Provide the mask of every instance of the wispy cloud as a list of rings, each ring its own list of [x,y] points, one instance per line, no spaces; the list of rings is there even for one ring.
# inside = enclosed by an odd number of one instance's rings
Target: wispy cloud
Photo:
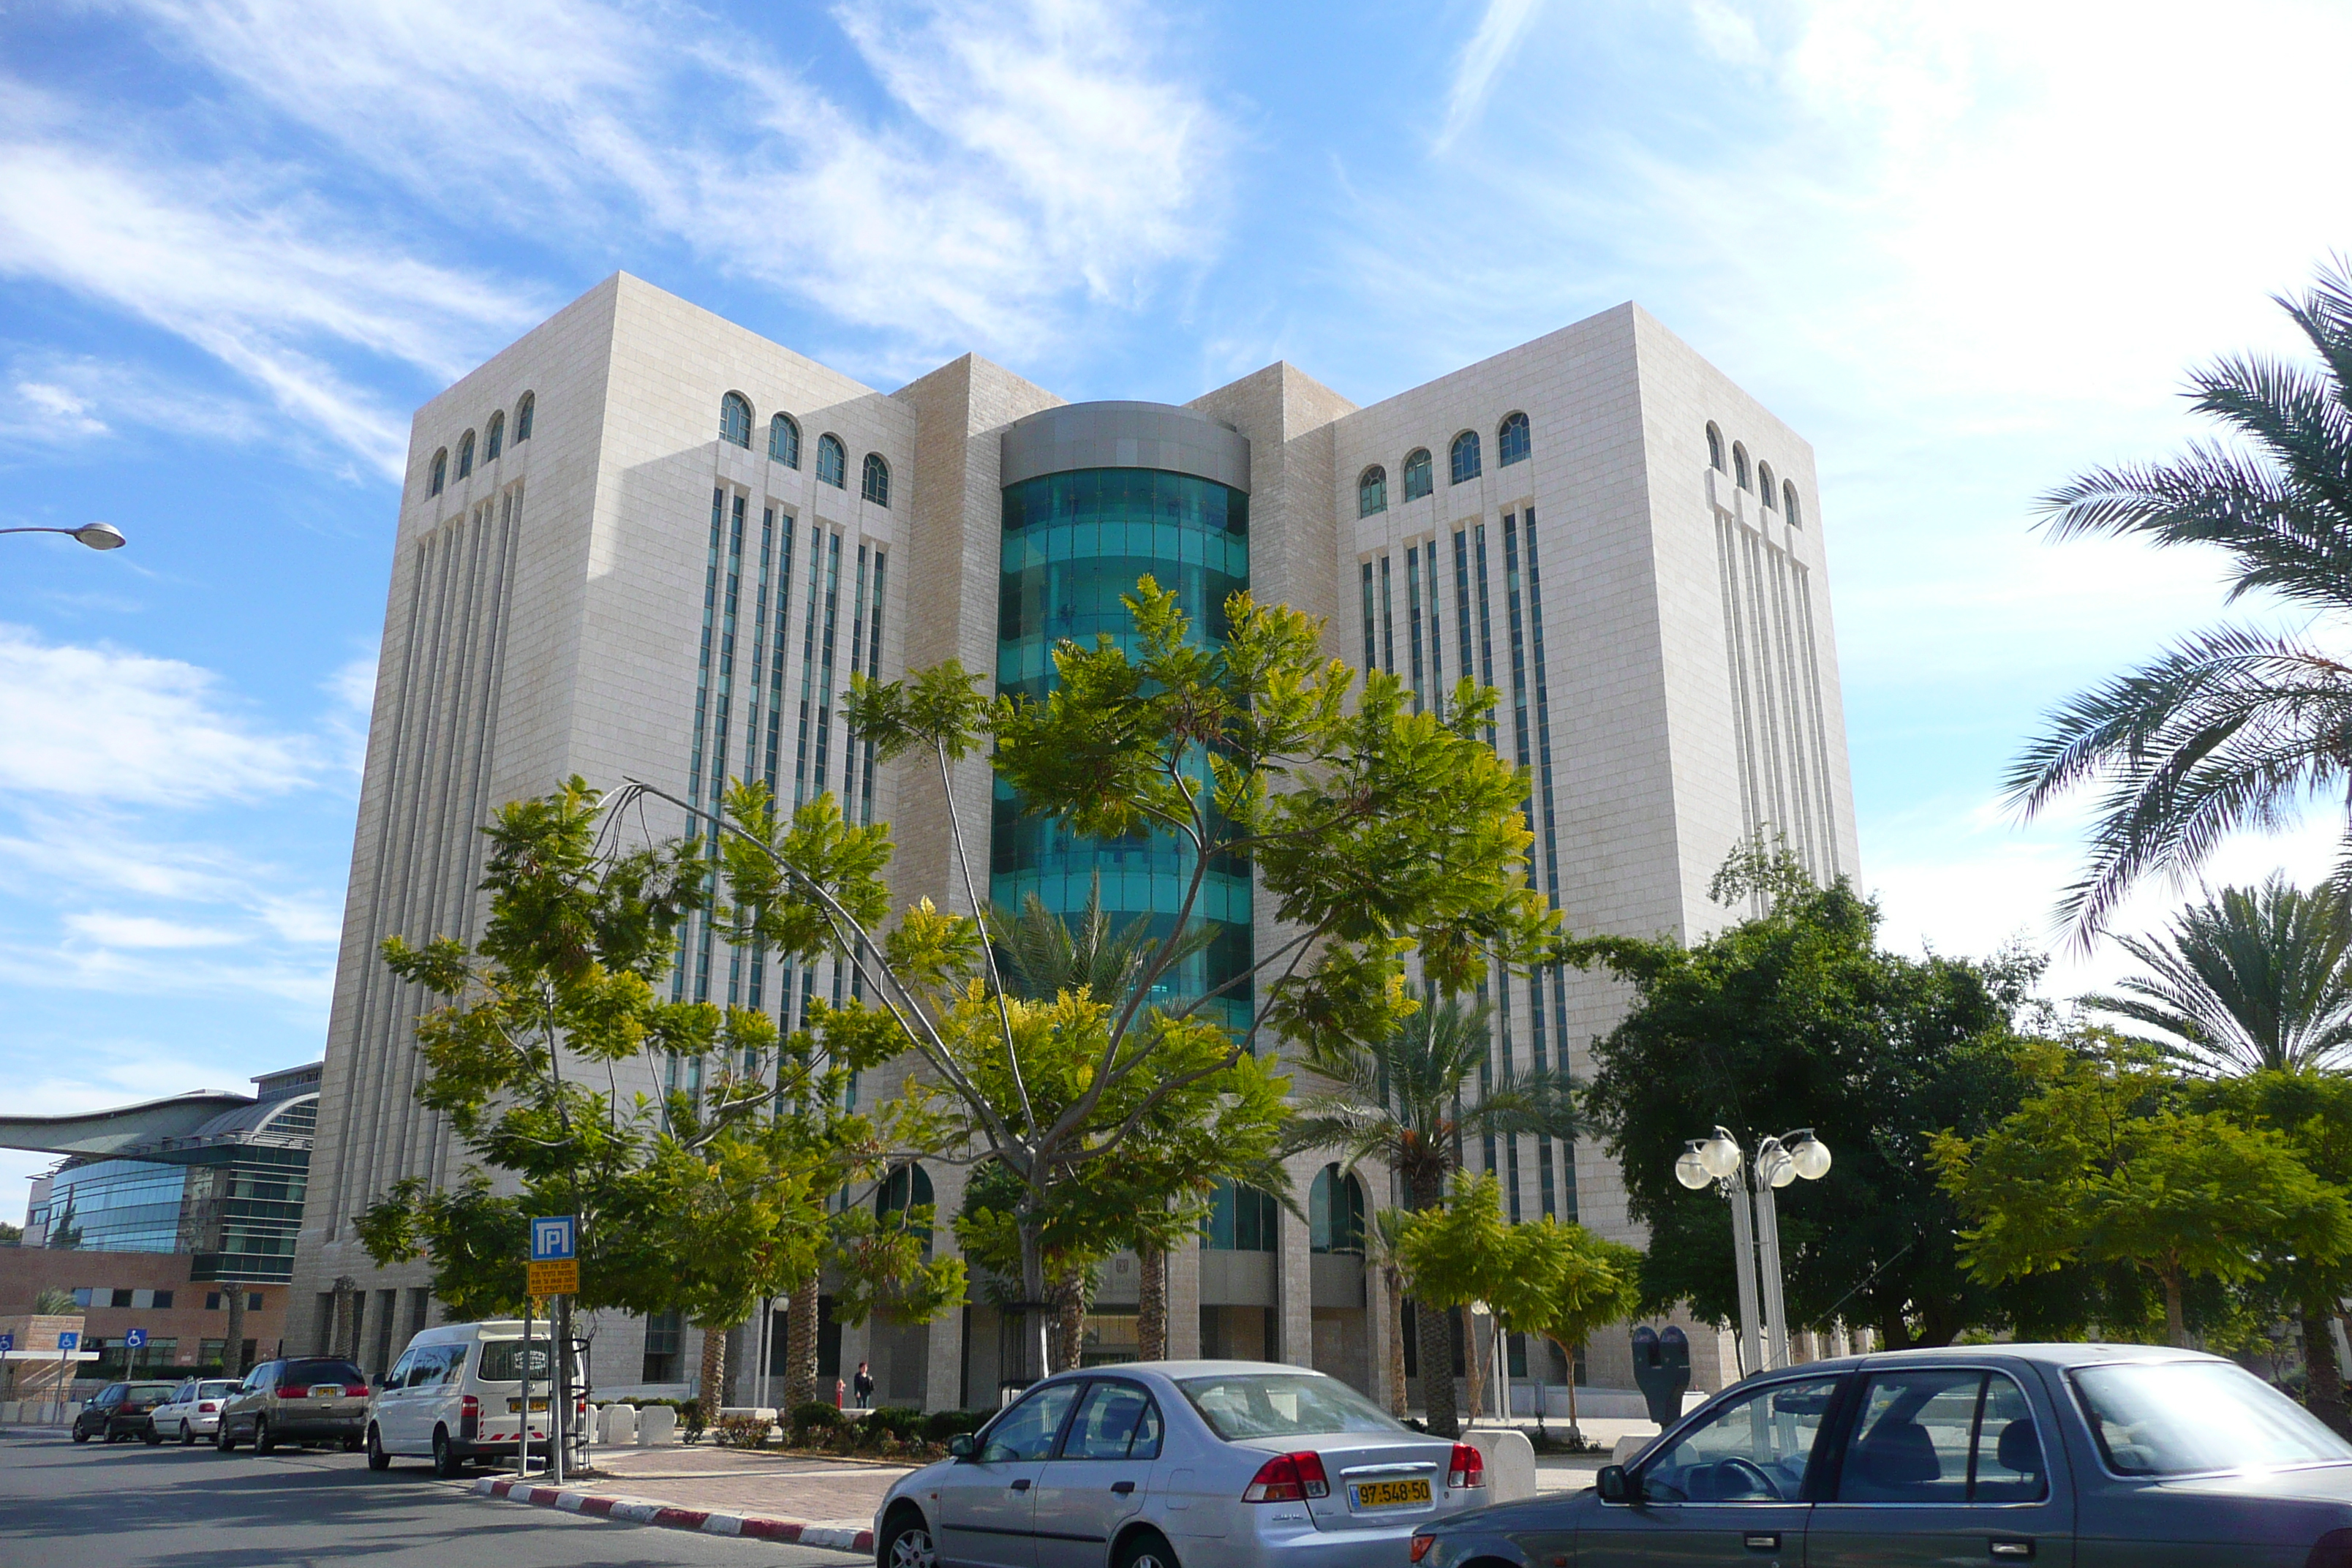
[[[1479,117],[1500,69],[1543,5],[1544,0],[1487,0],[1479,23],[1458,57],[1448,92],[1444,118],[1434,142],[1435,151],[1444,152]]]

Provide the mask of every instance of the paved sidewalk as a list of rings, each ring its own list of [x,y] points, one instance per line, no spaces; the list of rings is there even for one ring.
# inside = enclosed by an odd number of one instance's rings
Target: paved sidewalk
[[[537,1475],[523,1483],[509,1476],[485,1477],[474,1484],[479,1495],[663,1527],[786,1542],[857,1553],[872,1552],[871,1520],[887,1489],[911,1467],[697,1446],[654,1449],[614,1447],[592,1450],[595,1473],[554,1489]]]

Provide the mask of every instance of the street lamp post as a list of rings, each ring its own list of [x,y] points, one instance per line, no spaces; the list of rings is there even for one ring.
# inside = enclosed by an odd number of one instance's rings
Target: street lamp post
[[[107,551],[120,548],[127,542],[125,536],[111,524],[101,521],[94,521],[74,528],[41,527],[21,527],[0,529],[0,534],[26,533],[51,533],[70,536],[93,550]]]
[[[1710,1140],[1691,1140],[1674,1165],[1676,1177],[1685,1188],[1696,1191],[1716,1184],[1731,1206],[1741,1321],[1740,1352],[1742,1375],[1789,1364],[1789,1351],[1775,1192],[1798,1179],[1817,1180],[1830,1169],[1832,1156],[1827,1145],[1808,1128],[1761,1140],[1752,1163],[1728,1131],[1718,1125]]]

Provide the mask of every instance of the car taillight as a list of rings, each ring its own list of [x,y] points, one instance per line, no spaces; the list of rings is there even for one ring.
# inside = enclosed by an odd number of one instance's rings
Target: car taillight
[[[215,1402],[203,1402],[198,1406],[198,1413],[203,1414],[217,1413],[218,1405]]]
[[[1422,1562],[1433,1543],[1434,1538],[1429,1535],[1417,1533],[1410,1541],[1409,1561],[1416,1565]]]
[[[1486,1487],[1483,1455],[1475,1447],[1465,1443],[1456,1443],[1449,1465],[1447,1486],[1455,1489]]]
[[[365,1383],[346,1385],[342,1392],[346,1397],[367,1397],[370,1389]]]
[[[479,1410],[479,1403],[477,1397],[471,1394],[465,1394],[461,1400],[461,1416],[477,1415]]]
[[[1264,1464],[1244,1490],[1243,1500],[1254,1503],[1293,1501],[1328,1497],[1329,1491],[1328,1477],[1318,1452],[1302,1451],[1276,1457]]]

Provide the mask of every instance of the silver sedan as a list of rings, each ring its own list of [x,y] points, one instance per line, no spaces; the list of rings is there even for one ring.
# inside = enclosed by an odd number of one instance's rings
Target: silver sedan
[[[1261,1568],[1403,1567],[1413,1530],[1479,1507],[1488,1499],[1483,1458],[1475,1447],[1408,1430],[1342,1382],[1297,1367],[1239,1361],[1131,1363],[1066,1373],[1037,1384],[976,1435],[955,1439],[949,1458],[904,1477],[883,1500],[874,1523],[878,1568]]]

